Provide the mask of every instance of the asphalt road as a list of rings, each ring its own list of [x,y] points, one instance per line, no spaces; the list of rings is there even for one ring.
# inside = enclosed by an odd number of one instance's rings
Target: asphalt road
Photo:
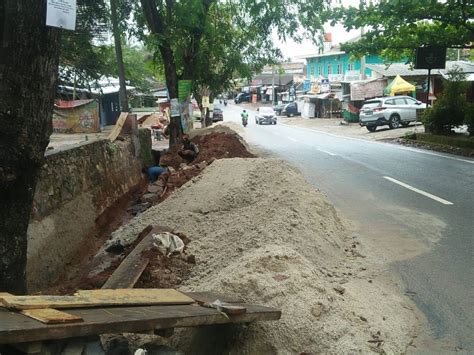
[[[282,124],[261,126],[255,124],[254,111],[249,110],[250,120],[244,135],[249,143],[271,152],[299,168],[309,181],[322,191],[343,215],[353,221],[360,236],[378,247],[380,262],[385,263],[401,278],[404,289],[426,316],[430,327],[430,336],[434,339],[469,352],[474,350],[474,295],[473,291],[474,281],[474,159],[410,148],[401,146],[334,135],[310,129],[300,128]],[[224,120],[240,123],[241,106],[229,104],[224,110]]]

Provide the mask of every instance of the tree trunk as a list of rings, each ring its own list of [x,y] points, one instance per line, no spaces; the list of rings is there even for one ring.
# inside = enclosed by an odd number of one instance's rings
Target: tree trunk
[[[116,59],[118,68],[119,80],[119,91],[121,110],[123,112],[129,112],[129,107],[127,93],[126,88],[125,69],[123,60],[123,56],[121,42],[121,36],[118,24],[117,4],[117,0],[110,0],[111,12],[111,17],[113,29],[114,42],[115,46]]]
[[[46,1],[30,0],[3,0],[0,7],[0,165],[0,290],[17,294],[26,292],[26,276],[27,232],[36,184],[52,130],[51,116],[54,102],[57,76],[59,45],[59,30],[45,26],[46,10]]]
[[[176,67],[172,50],[170,46],[166,45],[159,46],[159,49],[164,62],[165,76],[166,82],[169,93],[170,99],[178,99],[178,78],[176,72]],[[171,117],[169,127],[170,131],[169,138],[169,142],[170,148],[177,145],[181,141],[182,131],[181,123],[181,119],[178,115],[178,117]]]

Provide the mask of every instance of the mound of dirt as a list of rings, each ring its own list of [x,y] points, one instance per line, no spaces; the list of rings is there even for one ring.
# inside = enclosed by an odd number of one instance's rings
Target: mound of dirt
[[[199,149],[199,153],[195,160],[187,165],[195,165],[205,161],[208,162],[215,159],[231,158],[240,157],[245,158],[256,157],[248,151],[240,136],[228,129],[228,132],[216,129],[204,131],[204,134],[192,136],[191,141],[197,145]],[[160,165],[179,169],[180,165],[186,162],[177,154],[178,148],[176,148],[162,155],[160,159]]]
[[[256,323],[229,333],[230,337],[221,343],[222,348],[211,350],[215,353],[290,353],[313,352],[347,353],[371,351],[397,353],[403,352],[411,340],[415,325],[415,319],[409,301],[398,296],[384,284],[371,282],[375,272],[364,256],[364,250],[357,239],[347,238],[343,224],[325,197],[306,182],[300,173],[282,161],[274,159],[218,159],[200,174],[192,179],[162,203],[151,208],[114,233],[112,240],[120,240],[122,245],[131,244],[136,234],[149,224],[164,223],[183,232],[193,240],[188,251],[196,256],[196,264],[182,283],[182,290],[212,291],[241,297],[247,302],[265,304],[283,309],[281,321]],[[210,335],[197,330],[190,329],[178,332],[172,339],[173,345],[187,352],[206,353]]]

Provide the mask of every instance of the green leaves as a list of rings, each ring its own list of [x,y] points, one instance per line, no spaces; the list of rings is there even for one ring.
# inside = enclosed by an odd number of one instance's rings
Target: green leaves
[[[359,7],[337,8],[324,14],[326,19],[332,17],[332,24],[340,20],[347,30],[364,27],[368,28],[366,34],[361,40],[354,43],[347,43],[342,46],[343,50],[357,56],[371,53],[376,54],[384,53],[394,58],[398,52],[398,59],[402,58],[406,53],[422,45],[437,45],[449,47],[465,47],[474,40],[474,7],[471,0],[448,0],[444,1],[424,0],[382,0],[374,4],[364,4]]]

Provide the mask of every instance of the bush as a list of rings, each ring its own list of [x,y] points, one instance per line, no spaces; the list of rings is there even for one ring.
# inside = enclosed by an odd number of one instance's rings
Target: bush
[[[440,133],[449,133],[453,127],[459,126],[465,123],[468,106],[466,99],[466,91],[467,85],[465,81],[466,76],[460,67],[455,67],[448,72],[448,79],[444,81],[443,92],[433,106],[426,109],[423,116],[423,121],[427,132]]]
[[[464,125],[465,123],[468,127],[468,131],[471,136],[473,136],[474,134],[474,103],[469,103],[467,107],[465,116]]]

